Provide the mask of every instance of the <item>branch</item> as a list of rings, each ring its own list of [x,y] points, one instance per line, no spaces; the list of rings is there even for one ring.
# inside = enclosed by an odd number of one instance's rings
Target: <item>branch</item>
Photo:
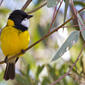
[[[72,65],[68,72],[66,73],[55,81],[51,84],[49,85],[54,85],[60,81],[65,77],[68,75],[69,75],[69,74],[72,70],[74,66],[75,66],[79,59],[81,55],[83,50],[84,50],[85,46],[85,42],[76,60]]]
[[[71,25],[67,26],[63,26],[63,28],[74,27],[79,27],[79,25]],[[79,31],[84,31],[85,29],[83,29]],[[85,25],[81,25],[84,26],[85,26]]]
[[[25,52],[31,48],[33,47],[40,42],[45,39],[52,34],[57,31],[70,21],[75,17],[72,17],[69,19],[64,23],[57,28],[43,36],[42,38],[31,45],[26,49],[23,51]],[[24,53],[22,52],[19,53],[14,56],[10,57],[7,61],[8,61]],[[83,11],[85,8],[82,8],[82,9],[77,12],[79,12]],[[2,64],[6,62],[2,61],[1,60],[0,64]]]
[[[60,4],[56,12],[54,17],[53,18],[52,22],[51,22],[49,31],[48,31],[49,33],[51,29],[53,24],[54,24],[54,23],[56,19],[56,17],[62,4],[63,0],[60,2]]]
[[[48,2],[44,2],[44,3],[40,5],[40,6],[26,13],[29,14],[34,13],[35,12],[46,5],[47,3]]]
[[[21,9],[22,10],[24,11],[31,2],[33,0],[27,0],[27,1]]]

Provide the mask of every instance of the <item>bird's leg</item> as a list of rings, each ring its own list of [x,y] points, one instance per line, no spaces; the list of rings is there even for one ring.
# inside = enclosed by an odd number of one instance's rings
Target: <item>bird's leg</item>
[[[6,62],[4,63],[7,63],[8,57],[7,59],[7,55],[4,61]],[[21,50],[22,54],[24,54],[26,52],[23,50]],[[15,63],[18,61],[19,57],[17,57],[15,61]]]
[[[15,61],[15,63],[18,61],[19,57],[17,57]],[[21,52],[23,54],[26,52],[22,49]]]
[[[15,61],[15,63],[18,61],[19,57],[17,57]]]
[[[7,55],[4,60],[5,63],[7,63],[8,59]]]

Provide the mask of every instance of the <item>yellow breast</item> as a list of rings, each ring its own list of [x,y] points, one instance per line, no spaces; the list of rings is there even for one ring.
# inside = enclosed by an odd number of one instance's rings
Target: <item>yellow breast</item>
[[[23,32],[11,26],[8,26],[4,28],[1,33],[1,48],[5,56],[9,56],[14,55],[18,53],[22,50],[27,48],[29,43],[30,37],[29,33],[30,32],[26,31]]]

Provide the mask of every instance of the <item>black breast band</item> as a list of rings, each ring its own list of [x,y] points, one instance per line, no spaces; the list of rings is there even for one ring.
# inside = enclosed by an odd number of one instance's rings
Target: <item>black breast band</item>
[[[28,28],[20,24],[21,25],[15,25],[14,27],[17,29],[21,30],[22,32],[28,30]]]

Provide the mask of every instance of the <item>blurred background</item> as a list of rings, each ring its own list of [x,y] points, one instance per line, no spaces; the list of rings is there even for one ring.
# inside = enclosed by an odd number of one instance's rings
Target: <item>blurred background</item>
[[[36,45],[25,53],[18,61],[16,64],[16,78],[13,80],[5,81],[3,78],[4,71],[5,67],[5,64],[1,65],[0,66],[0,85],[50,85],[53,81],[57,80],[57,79],[68,71],[70,67],[76,59],[81,49],[82,45],[84,42],[81,36],[80,37],[79,41],[68,51],[55,62],[54,63],[50,62],[50,59],[54,56],[57,51],[57,50],[63,43],[67,38],[72,31],[74,30],[78,30],[80,28],[76,27],[73,27],[74,23],[74,21],[72,21],[66,25],[69,25],[63,29],[60,29],[44,40]],[[50,27],[52,20],[55,7],[52,7],[48,8],[47,5],[45,6],[39,10],[31,14],[33,15],[33,16],[27,24],[29,23],[29,30],[31,38],[30,41],[30,45],[38,40],[45,35],[48,31]],[[75,66],[71,72],[71,73],[58,83],[55,85],[85,85],[85,61],[84,63],[85,57],[85,53],[83,52],[82,56]],[[26,0],[3,0],[2,4],[0,6],[0,26],[1,30],[6,24],[8,19],[9,14],[14,10],[17,9],[21,9],[24,4],[25,4]],[[56,19],[55,23],[53,25],[51,30],[50,31],[54,29],[63,23],[64,19],[64,12],[65,4],[64,0],[58,13]],[[33,9],[38,7],[42,3],[46,0],[33,0],[31,4],[29,5],[25,11],[27,12]],[[74,0],[74,3],[77,10],[79,10],[83,7],[85,7],[85,1],[83,0]],[[66,19],[68,19],[71,17],[73,13],[72,14],[71,6],[69,5]],[[85,24],[85,11],[84,11],[80,13],[80,14]],[[0,61],[1,61],[5,58],[2,56],[4,56],[0,48]],[[59,4],[56,7],[56,11],[59,5]],[[1,3],[2,0],[0,0]]]

